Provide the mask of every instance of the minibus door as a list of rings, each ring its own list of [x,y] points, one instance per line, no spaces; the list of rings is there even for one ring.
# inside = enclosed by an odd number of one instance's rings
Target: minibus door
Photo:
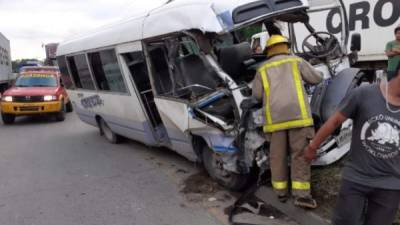
[[[171,144],[172,149],[190,159],[195,159],[195,157],[190,136],[188,132],[189,126],[189,103],[191,94],[189,89],[182,86],[185,82],[183,78],[175,73],[179,70],[177,65],[172,65],[169,59],[171,56],[163,40],[158,42],[152,43],[147,46],[147,50],[149,63],[149,68],[151,72],[152,84],[157,94],[155,97],[155,103],[159,111]]]
[[[162,119],[155,103],[154,97],[150,80],[144,55],[141,49],[141,45],[130,45],[123,48],[120,47],[119,52],[123,59],[129,71],[130,77],[132,79],[136,93],[139,99],[142,108],[145,113],[154,137],[157,143],[169,142]],[[120,50],[124,48],[124,52]]]

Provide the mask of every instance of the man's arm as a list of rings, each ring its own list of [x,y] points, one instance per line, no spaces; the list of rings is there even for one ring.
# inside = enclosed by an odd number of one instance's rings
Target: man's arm
[[[322,73],[315,69],[314,68],[311,64],[304,60],[302,60],[299,65],[299,67],[301,75],[305,82],[309,83],[310,84],[314,84],[314,85],[319,83],[323,80],[323,76]]]
[[[400,55],[400,49],[391,49],[386,51],[386,55],[389,57],[393,57],[399,55]]]
[[[352,119],[356,118],[358,112],[360,97],[358,96],[362,96],[362,88],[356,88],[350,92],[350,94],[345,97],[340,104],[336,113],[328,119],[328,120],[319,130],[314,138],[304,151],[304,156],[307,160],[311,161],[315,159],[317,150],[322,143],[345,121],[349,118]]]
[[[319,129],[314,138],[311,142],[306,148],[304,152],[304,156],[308,161],[312,161],[316,158],[316,154],[319,147],[342,123],[348,119],[344,114],[338,111]]]
[[[394,48],[392,47],[394,47],[392,42],[388,42],[390,43],[387,43],[386,47],[386,51],[385,52],[388,57],[393,57],[397,55],[400,55],[400,49]]]

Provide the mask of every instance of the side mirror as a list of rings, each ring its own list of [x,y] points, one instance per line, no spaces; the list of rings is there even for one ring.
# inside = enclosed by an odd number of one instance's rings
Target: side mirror
[[[353,52],[357,52],[361,50],[361,35],[358,33],[354,33],[351,37],[351,43],[350,50]]]

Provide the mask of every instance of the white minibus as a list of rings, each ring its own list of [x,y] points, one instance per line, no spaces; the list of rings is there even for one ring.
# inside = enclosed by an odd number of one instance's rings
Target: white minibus
[[[310,95],[316,127],[326,120],[349,89],[358,84],[359,70],[349,68],[353,54],[347,54],[348,33],[344,27],[341,39],[326,32],[316,32],[308,22],[308,10],[329,10],[334,8],[344,12],[341,0],[174,0],[148,12],[134,16],[118,23],[61,43],[58,48],[57,59],[64,83],[67,88],[75,110],[81,120],[99,128],[101,133],[112,143],[117,143],[121,136],[136,140],[150,146],[165,146],[193,161],[202,162],[210,176],[226,187],[237,190],[243,188],[255,167],[268,161],[268,146],[260,128],[263,122],[262,110],[251,98],[251,84],[259,64],[266,60],[266,55],[253,53],[249,43],[251,36],[263,27],[271,33],[280,33],[282,28],[290,34],[290,39],[296,39],[296,33],[292,32],[294,23],[304,23],[309,33],[304,42],[307,51],[299,51],[301,46],[293,46],[293,52],[305,58],[323,72],[326,82],[316,87],[308,87]],[[328,165],[342,158],[349,149],[351,121],[321,147],[316,165]],[[355,52],[359,43],[356,36],[353,40]],[[340,19],[347,20],[342,12]]]

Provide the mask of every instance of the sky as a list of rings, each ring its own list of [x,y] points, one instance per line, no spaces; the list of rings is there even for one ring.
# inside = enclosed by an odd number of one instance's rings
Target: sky
[[[25,58],[31,58],[44,59],[46,54],[42,44],[61,42],[69,37],[78,35],[125,18],[138,12],[142,12],[157,7],[167,0],[66,0],[0,0],[0,32],[10,40],[11,46],[11,55],[13,60]]]

